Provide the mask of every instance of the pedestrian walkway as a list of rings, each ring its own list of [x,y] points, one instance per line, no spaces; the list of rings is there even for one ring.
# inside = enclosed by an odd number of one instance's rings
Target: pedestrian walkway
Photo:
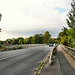
[[[60,44],[57,48],[58,52],[57,57],[56,57],[54,66],[45,66],[43,69],[41,73],[41,75],[75,75],[75,70],[70,64],[64,55],[61,49],[61,48]]]
[[[58,57],[60,65],[61,71],[62,71],[62,75],[75,75],[75,70],[70,64],[62,52],[63,51],[59,51],[60,47],[60,45],[57,47],[58,51]]]
[[[43,69],[41,73],[41,75],[62,75],[59,62],[58,57],[56,57],[55,62],[55,64],[51,66],[48,65],[50,64],[46,64],[46,65]]]

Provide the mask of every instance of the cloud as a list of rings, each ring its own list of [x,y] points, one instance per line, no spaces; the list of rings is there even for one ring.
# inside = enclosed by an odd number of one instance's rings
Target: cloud
[[[16,35],[17,37],[21,36],[25,37],[34,36],[34,34],[43,34],[47,31],[49,31],[49,33],[50,33],[52,37],[57,37],[59,32],[60,32],[62,27],[61,26],[59,30],[59,27],[55,27],[54,29],[52,28],[45,28],[37,29],[25,30],[13,30],[15,31],[11,30],[13,31],[8,31],[8,33],[12,35]]]
[[[68,11],[68,9],[60,8],[59,7],[55,7],[54,9],[59,11],[59,13],[63,13],[67,11]]]
[[[54,1],[50,0],[0,0],[0,13],[2,13],[2,20],[0,24],[1,29],[2,27],[2,31],[1,33],[8,35],[6,36],[3,35],[4,38],[5,36],[5,39],[9,37],[9,36],[12,37],[18,37],[15,35],[20,35],[22,34],[24,36],[25,31],[27,33],[29,33],[29,35],[33,35],[35,33],[39,33],[39,31],[43,33],[48,29],[52,34],[54,38],[55,37],[56,37],[55,33],[56,34],[61,30],[63,26],[66,26],[67,27],[65,19],[66,19],[66,15],[70,9],[71,0],[52,0]],[[33,32],[30,34],[30,33],[32,30]],[[56,32],[55,29],[58,29]],[[24,33],[21,32],[24,31]],[[43,30],[44,28],[44,32]],[[17,33],[18,31],[19,33]],[[19,34],[20,32],[21,34]],[[27,35],[26,33],[25,35]],[[13,33],[10,33],[11,32]],[[11,35],[12,34],[14,35]],[[1,38],[2,40],[2,37]]]

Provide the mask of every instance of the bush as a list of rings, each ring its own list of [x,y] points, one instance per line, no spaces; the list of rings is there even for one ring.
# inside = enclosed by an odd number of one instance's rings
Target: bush
[[[54,50],[53,53],[53,55],[56,55],[57,54],[57,50]]]
[[[7,48],[4,50],[14,50],[19,49],[23,49],[23,47],[22,46],[18,46],[18,47]]]
[[[23,47],[22,46],[18,46],[17,49],[23,49]]]
[[[72,48],[75,48],[75,39],[71,39],[70,42],[69,46]]]

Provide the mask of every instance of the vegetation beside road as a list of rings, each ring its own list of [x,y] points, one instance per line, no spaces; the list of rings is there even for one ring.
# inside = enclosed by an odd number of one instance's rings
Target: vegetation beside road
[[[0,49],[5,49],[6,47],[10,47],[16,45],[30,44],[49,44],[50,42],[53,43],[57,43],[57,41],[58,43],[57,38],[51,38],[51,34],[47,31],[43,34],[35,34],[34,36],[30,36],[30,37],[23,39],[25,38],[21,37],[11,39],[7,39],[4,41],[0,41]],[[17,48],[12,48],[12,49],[16,49]],[[9,49],[11,50],[11,48]]]
[[[61,33],[60,31],[58,38],[60,42],[61,43],[65,45],[70,47],[75,48],[75,1],[73,0],[71,4],[72,9],[70,10],[68,15],[68,19],[66,19],[67,23],[69,27],[69,29],[68,29],[64,27],[63,28]]]
[[[58,45],[54,46],[50,52],[48,54],[42,61],[42,62],[39,63],[39,66],[37,70],[34,71],[37,71],[33,74],[36,75],[41,75],[41,72],[45,65],[46,67],[48,65],[53,66],[55,64],[55,60],[57,52],[56,48],[57,46]],[[51,63],[48,62],[51,61]]]
[[[26,44],[20,45],[22,44],[18,45],[11,45],[1,48],[0,47],[0,51],[4,51],[13,50],[22,49],[32,47],[43,46],[47,44]]]
[[[0,44],[7,44],[5,45],[12,44],[45,44],[43,43],[48,44],[49,44],[49,41],[51,37],[51,35],[47,30],[44,35],[42,34],[35,34],[34,36],[30,36],[30,37],[24,39],[23,37],[16,38],[10,39],[8,39],[4,41],[0,41]]]

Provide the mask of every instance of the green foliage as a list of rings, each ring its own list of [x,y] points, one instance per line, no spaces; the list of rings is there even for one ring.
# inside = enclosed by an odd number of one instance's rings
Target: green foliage
[[[72,10],[71,8],[71,12],[70,10],[68,14],[68,19],[66,19],[67,23],[70,28],[70,29],[67,30],[65,27],[62,32],[59,33],[60,38],[60,42],[65,45],[67,45],[73,48],[75,48],[75,0],[73,0],[71,4]]]
[[[57,54],[57,50],[55,48],[53,51],[53,55],[56,55]]]
[[[19,39],[18,41],[18,39],[14,39],[13,44],[18,44]]]
[[[25,39],[25,44],[31,44],[31,42],[32,36],[30,37]]]
[[[69,10],[68,17],[70,19],[66,19],[67,23],[70,28],[75,28],[75,0],[73,0],[71,4],[72,9],[71,10],[70,12]]]
[[[75,48],[75,28],[71,28],[69,29],[64,31],[64,28],[63,31],[59,33],[60,38],[61,36],[60,42],[65,45],[69,46],[73,48]]]
[[[68,41],[67,43],[68,39],[67,40],[68,36],[64,35],[61,39],[61,43],[65,45],[68,45]]]
[[[44,60],[39,66],[38,70],[37,70],[35,75],[41,75],[41,71],[39,70],[42,70],[45,65],[45,64]],[[39,71],[40,71],[40,72],[39,73]]]
[[[62,44],[67,45],[68,45],[68,29],[64,27],[63,26],[62,32],[59,33],[60,41]]]
[[[75,48],[75,39],[72,39],[71,47]]]
[[[55,62],[56,61],[52,60],[50,66],[53,66]]]
[[[72,0],[71,6],[72,7],[70,12],[69,10],[68,17],[70,19],[66,19],[67,21],[67,23],[70,28],[67,33],[68,35],[68,42],[70,47],[75,48],[75,0]]]
[[[50,40],[51,36],[47,30],[44,35],[42,34],[36,34],[33,36],[31,36],[25,39],[22,37],[10,39],[8,39],[5,41],[4,42],[0,41],[1,45],[3,43],[4,44],[8,44],[6,45],[11,44],[41,44],[45,43],[48,44]]]
[[[0,45],[0,49],[4,49],[5,47],[2,45]]]
[[[72,28],[68,30],[68,34],[69,34],[68,38],[68,42],[70,47],[75,48],[75,40],[74,42],[75,38],[75,29],[73,28]]]
[[[56,38],[51,38],[49,41],[49,43],[58,43],[58,39]]]
[[[14,39],[13,41],[13,39],[8,39],[5,41],[8,41],[8,44],[13,44]]]
[[[17,49],[23,49],[23,47],[22,46],[18,46]]]
[[[5,50],[12,50],[23,49],[23,47],[21,46],[17,46],[19,47],[15,47],[5,48]]]
[[[73,28],[69,29],[68,31],[70,38],[75,39],[75,29]]]
[[[18,40],[18,44],[24,44],[24,38],[20,37],[16,40]]]
[[[18,38],[14,39],[16,38],[12,39],[8,39],[5,41],[9,43],[7,44],[24,44],[24,38],[20,37]]]
[[[32,37],[31,42],[33,44],[42,44],[43,42],[43,35],[41,34],[36,34]]]
[[[5,44],[5,41],[0,41],[0,45]]]
[[[49,43],[51,36],[47,30],[44,35],[44,42],[45,44],[49,44]]]

